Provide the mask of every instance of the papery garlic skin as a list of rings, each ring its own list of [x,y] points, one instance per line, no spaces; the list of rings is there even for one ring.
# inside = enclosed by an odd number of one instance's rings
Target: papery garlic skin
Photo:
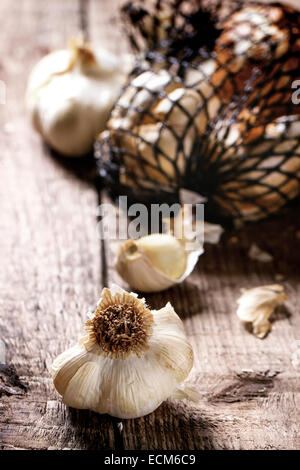
[[[252,323],[253,330],[253,334],[262,339],[266,336],[271,329],[272,326],[269,319],[276,307],[281,303],[287,299],[284,289],[281,285],[267,285],[244,290],[237,302],[239,305],[237,312],[238,317],[243,321]]]
[[[251,259],[265,263],[268,263],[273,261],[273,256],[269,253],[260,249],[255,243],[253,243],[250,248],[248,252],[248,255],[250,259]]]
[[[186,337],[182,323],[170,303],[160,310],[149,311],[145,305],[144,299],[137,299],[136,294],[129,294],[115,285],[111,290],[104,289],[96,311],[86,323],[87,334],[80,340],[79,344],[60,355],[53,363],[53,374],[54,384],[57,390],[63,397],[63,402],[72,407],[82,409],[89,409],[99,413],[106,413],[119,418],[135,418],[151,413],[165,400],[171,396],[198,400],[197,392],[188,387],[186,393],[183,382],[187,377],[193,365],[193,353],[192,348]],[[127,305],[132,303],[146,313],[148,322],[152,321],[144,350],[137,355],[134,351],[128,351],[124,356],[115,358],[114,353],[107,353],[96,340],[93,331],[93,321],[103,306],[119,304]]]
[[[66,156],[81,156],[92,150],[94,140],[97,134],[105,129],[106,123],[111,109],[120,92],[121,88],[125,81],[129,63],[129,59],[121,60],[104,49],[94,51],[82,40],[72,40],[68,50],[58,50],[47,55],[35,66],[29,78],[26,96],[26,103],[34,127],[51,147]]]
[[[201,245],[196,245],[195,250],[187,251],[184,243],[170,234],[152,234],[137,240],[130,240],[120,245],[119,251],[115,265],[116,269],[122,278],[135,290],[142,292],[158,292],[167,289],[173,285],[180,283],[192,272],[198,260],[199,256],[203,253],[203,249]]]

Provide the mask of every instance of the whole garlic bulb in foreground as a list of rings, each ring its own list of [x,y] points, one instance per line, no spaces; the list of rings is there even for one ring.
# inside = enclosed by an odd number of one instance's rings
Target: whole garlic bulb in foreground
[[[198,393],[186,384],[181,384],[187,377],[193,365],[193,350],[186,337],[182,322],[169,302],[163,309],[150,311],[146,305],[144,299],[138,299],[136,294],[130,294],[114,285],[111,289],[104,288],[96,310],[86,322],[86,332],[77,345],[58,356],[53,364],[54,385],[63,398],[64,403],[75,408],[92,410],[99,413],[106,413],[119,418],[133,418],[143,416],[154,411],[168,397],[198,399]]]
[[[184,241],[176,239],[172,234],[151,234],[136,240],[129,240],[122,244],[120,246],[115,267],[120,275],[133,289],[143,292],[156,292],[164,290],[175,284],[181,283],[193,270],[198,260],[199,256],[203,253],[203,249],[200,245],[195,249],[187,252]]]
[[[130,62],[126,57],[127,65],[108,51],[101,49],[94,52],[84,40],[71,39],[67,50],[54,51],[43,58],[34,68],[29,78],[26,99],[27,105],[34,127],[55,150],[67,156],[80,156],[86,154],[92,149],[94,140],[98,132],[104,130],[110,111],[126,78],[126,70]]]

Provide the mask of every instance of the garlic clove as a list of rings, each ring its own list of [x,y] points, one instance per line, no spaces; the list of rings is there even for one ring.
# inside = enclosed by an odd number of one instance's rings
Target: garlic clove
[[[75,39],[70,41],[68,50],[61,50],[53,52],[42,59],[34,68],[29,78],[26,95],[26,102],[34,127],[42,136],[46,142],[59,152],[67,156],[82,156],[92,149],[95,136],[104,129],[111,109],[126,79],[126,75],[129,68],[129,57],[121,61],[106,50],[94,51],[83,39]]]
[[[182,276],[186,268],[186,256],[184,246],[179,240],[168,234],[153,234],[146,237],[144,237],[136,241],[137,248],[141,250],[154,266],[167,276],[173,278],[178,278]]]
[[[190,343],[186,341],[186,336],[184,331],[183,324],[170,303],[169,301],[165,307],[157,311],[152,311],[154,318],[153,334],[149,340],[150,348],[154,355],[163,357],[165,365],[170,371],[172,376],[174,375],[178,383],[179,383],[185,380],[191,369],[193,364],[193,351]],[[173,354],[175,350],[177,354]]]
[[[136,294],[127,292],[116,286],[111,289],[103,289],[101,297],[94,314],[90,315],[86,323],[86,334],[81,338],[80,343],[59,356],[53,363],[54,386],[63,397],[64,404],[81,409],[90,409],[99,413],[106,413],[119,418],[133,418],[145,415],[155,410],[164,400],[170,397],[196,399],[191,387],[185,382],[193,365],[193,350],[185,334],[182,322],[169,302],[163,309],[151,311],[147,308],[144,299],[139,299]]]
[[[136,256],[133,257],[127,253],[127,249],[122,247],[116,262],[115,267],[120,276],[134,289],[140,292],[158,292],[167,289],[177,282],[175,280],[169,278],[155,268],[147,258],[138,252]]]
[[[69,382],[76,372],[86,360],[86,349],[78,344],[73,347],[67,350],[63,353],[58,356],[53,363],[52,368],[52,373],[55,386],[58,392],[62,395],[64,394],[66,389]]]
[[[165,400],[170,396],[177,385],[176,379],[168,372],[161,362],[157,361],[153,354],[147,354],[147,357],[137,363],[133,360],[128,360],[125,365],[116,362],[110,370],[111,375],[111,379],[106,381],[103,390],[101,402],[100,406],[94,410],[101,413],[106,412],[113,416],[126,419],[131,418],[135,418],[146,415],[152,412]]]
[[[99,361],[87,361],[80,367],[69,381],[63,396],[63,402],[71,407],[79,409],[95,409],[99,399],[99,391],[101,384],[102,376],[100,372],[101,371]]]
[[[264,338],[272,328],[269,319],[276,307],[281,303],[287,299],[284,289],[281,285],[266,285],[245,290],[240,297],[237,302],[239,306],[237,312],[238,317],[243,321],[252,323],[253,334],[260,338]]]
[[[169,234],[152,234],[135,241],[131,240],[121,244],[115,265],[116,269],[120,275],[133,289],[143,292],[156,292],[164,290],[175,284],[180,283],[192,272],[203,250],[200,245],[195,249],[191,251],[186,251],[184,243]]]

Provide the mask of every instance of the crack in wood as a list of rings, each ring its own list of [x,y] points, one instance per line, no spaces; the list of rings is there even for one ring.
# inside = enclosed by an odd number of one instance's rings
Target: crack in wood
[[[213,403],[223,402],[224,403],[230,403],[243,402],[259,398],[267,397],[270,391],[274,386],[274,379],[281,372],[277,371],[272,372],[268,370],[263,372],[243,371],[240,373],[236,373],[236,379],[233,383],[226,386],[219,392],[210,397],[209,401]]]
[[[90,34],[89,33],[88,11],[89,9],[89,0],[79,0],[79,12],[80,24],[80,28],[86,39],[89,39]]]

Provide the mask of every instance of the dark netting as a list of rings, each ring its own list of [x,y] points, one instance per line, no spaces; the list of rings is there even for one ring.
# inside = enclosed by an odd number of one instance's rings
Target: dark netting
[[[100,136],[96,145],[96,155],[101,175],[115,195],[126,194],[136,201],[149,202],[172,202],[179,199],[179,190],[185,188],[196,192],[207,198],[206,211],[227,216],[256,220],[278,210],[285,202],[300,193],[300,104],[292,100],[294,82],[300,79],[300,13],[279,4],[264,5],[254,2],[228,1],[216,2],[193,0],[161,0],[143,1],[129,2],[123,10],[131,22],[128,31],[133,46],[140,51],[136,65],[112,113],[106,132]]]

